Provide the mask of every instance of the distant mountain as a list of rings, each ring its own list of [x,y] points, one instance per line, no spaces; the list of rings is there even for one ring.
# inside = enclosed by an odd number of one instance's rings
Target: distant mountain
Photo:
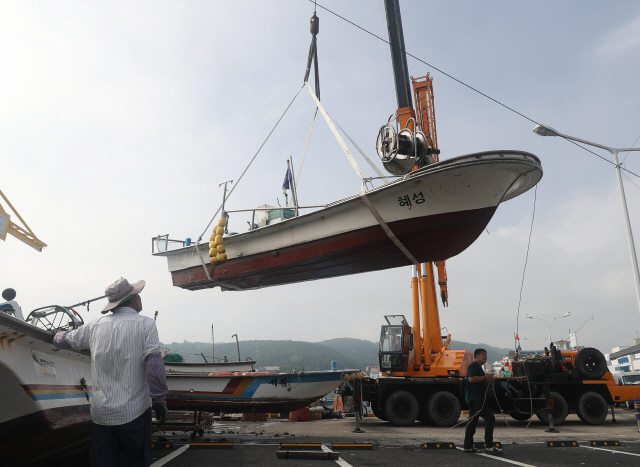
[[[325,370],[330,369],[330,361],[336,361],[339,369],[356,368],[363,369],[369,366],[378,366],[378,343],[359,339],[347,338],[337,338],[315,343],[286,340],[267,340],[243,341],[239,343],[241,360],[252,359],[258,362],[258,367],[273,366],[279,366],[282,371],[290,371],[294,369],[317,370]],[[192,362],[203,362],[202,353],[209,358],[212,354],[212,343],[186,342],[181,343],[161,344],[161,347],[182,353],[185,358]],[[477,348],[483,348],[487,350],[489,363],[502,359],[508,353],[510,349],[499,348],[484,344],[473,344],[452,340],[450,348],[458,350],[468,350],[472,352]],[[228,343],[215,343],[215,357],[220,358],[226,356],[229,361],[238,361],[238,352],[235,341]]]

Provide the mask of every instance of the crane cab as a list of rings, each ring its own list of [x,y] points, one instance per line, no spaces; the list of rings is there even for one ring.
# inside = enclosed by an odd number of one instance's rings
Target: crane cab
[[[381,371],[389,375],[393,372],[403,372],[407,371],[410,353],[413,353],[413,338],[412,329],[408,324],[403,315],[388,315],[384,317],[387,323],[381,327],[379,347],[379,362]]]

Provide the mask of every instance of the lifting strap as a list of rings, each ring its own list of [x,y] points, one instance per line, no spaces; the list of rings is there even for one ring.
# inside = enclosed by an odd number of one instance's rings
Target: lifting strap
[[[410,261],[413,264],[420,264],[396,236],[373,205],[367,196],[366,191],[366,180],[359,167],[327,112],[326,111],[309,85],[305,83],[311,95],[337,141],[347,157],[352,166],[362,181],[362,187],[359,196],[368,208],[379,224],[385,233]]]

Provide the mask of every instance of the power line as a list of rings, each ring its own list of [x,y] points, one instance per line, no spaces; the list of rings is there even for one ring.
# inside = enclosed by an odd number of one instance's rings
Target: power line
[[[460,80],[431,64],[425,61],[401,48],[396,46],[396,47],[407,55],[435,70],[464,86],[523,118],[537,125],[540,123],[531,118],[484,93]],[[317,4],[316,0],[308,0],[317,6],[357,28],[383,42],[391,46],[391,45],[388,41],[372,32],[340,15],[324,6],[320,4]],[[610,161],[604,157],[585,147],[573,141],[566,138],[562,138],[592,154],[610,164],[616,166],[614,162]],[[639,178],[639,175],[622,167],[620,169],[626,171]]]
[[[640,135],[638,135],[638,136],[631,147],[632,148],[634,148],[638,140],[639,138],[640,140]],[[622,161],[623,164],[624,162],[628,156],[630,152],[631,151],[627,151],[627,153]]]

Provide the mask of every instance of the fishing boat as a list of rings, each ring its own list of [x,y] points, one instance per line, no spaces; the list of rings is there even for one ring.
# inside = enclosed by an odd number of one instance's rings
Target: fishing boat
[[[237,372],[230,374],[221,373],[204,376],[193,374],[167,373],[167,383],[169,390],[167,397],[167,405],[170,410],[187,410],[232,413],[248,413],[287,412],[306,407],[311,403],[318,400],[339,386],[346,374],[354,378],[359,374],[358,370],[343,370],[339,371],[298,372],[289,373]]]
[[[499,204],[520,195],[534,186],[542,177],[541,162],[536,156],[527,152],[506,150],[471,154],[433,163],[373,189],[327,205],[321,209],[224,238],[227,261],[215,266],[209,263],[209,243],[194,245],[154,253],[167,258],[174,286],[190,290],[218,287],[228,290],[246,290],[387,269],[425,262],[446,260],[462,252],[474,242],[487,226]]]
[[[3,401],[0,405],[0,450],[3,460],[8,465],[23,465],[40,464],[63,456],[88,446],[90,433],[90,408],[92,396],[91,358],[88,352],[57,349],[53,344],[54,331],[74,329],[83,324],[82,318],[67,307],[55,306],[42,308],[32,311],[24,321],[14,315],[15,294],[10,288],[2,292],[6,302],[0,305],[12,304],[11,308],[3,305],[0,314],[0,395]]]
[[[207,362],[164,362],[165,372],[187,373],[205,373],[207,374],[215,372],[250,372],[254,370],[255,361],[251,360],[246,361],[230,362],[217,362],[213,363]]]
[[[398,108],[378,132],[376,151],[384,168],[390,175],[385,176],[357,145],[342,131],[378,175],[368,178],[364,176],[338,128],[320,101],[316,37],[320,22],[314,12],[310,28],[312,39],[304,81],[296,97],[303,88],[307,89],[315,105],[314,111],[321,114],[361,181],[359,194],[320,206],[299,206],[295,178],[291,176],[293,161],[289,159],[283,189],[291,189],[293,205],[283,208],[267,207],[233,210],[227,209],[227,181],[225,184],[220,218],[208,243],[186,241],[172,250],[168,236],[159,236],[154,239],[153,255],[166,257],[174,286],[192,290],[220,287],[224,290],[247,290],[381,270],[429,262],[440,262],[459,254],[471,245],[485,229],[500,204],[524,193],[536,185],[543,175],[539,158],[524,150],[500,150],[481,152],[440,160],[435,124],[432,77],[409,78],[398,1],[385,1]],[[252,212],[249,232],[230,234],[228,226],[238,212]],[[315,73],[315,93],[308,82],[312,67]]]

